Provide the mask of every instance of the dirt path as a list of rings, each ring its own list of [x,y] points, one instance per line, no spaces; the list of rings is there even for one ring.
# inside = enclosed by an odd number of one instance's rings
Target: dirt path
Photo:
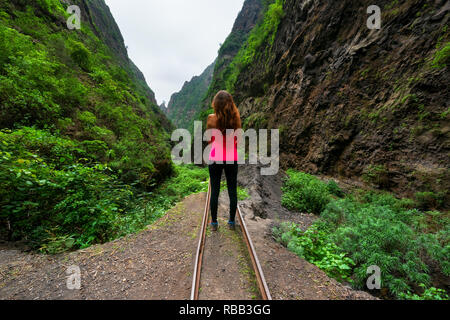
[[[229,218],[226,197],[226,193],[221,193],[219,200],[220,204],[218,213],[219,227],[218,232],[212,232],[208,228],[201,277],[201,282],[199,300],[248,300],[260,298],[247,248],[243,240],[240,228],[237,224],[235,231],[229,230],[227,224]]]
[[[351,300],[365,299],[369,300],[377,299],[364,291],[357,291],[330,278],[321,270],[274,241],[271,231],[273,227],[285,221],[296,222],[302,229],[306,229],[318,218],[312,214],[292,212],[281,206],[281,188],[285,175],[281,172],[275,176],[261,176],[259,172],[260,168],[256,166],[246,166],[239,169],[238,181],[240,185],[247,188],[251,199],[241,202],[241,207],[247,227],[256,250],[273,299],[278,300]]]
[[[156,223],[140,233],[102,245],[94,246],[86,250],[54,256],[48,256],[26,253],[14,248],[0,245],[0,299],[154,299],[189,299],[194,261],[206,194],[197,194],[187,198]],[[283,221],[293,221],[305,229],[317,218],[313,215],[290,212],[280,205],[282,176],[260,177],[258,167],[241,168],[238,178],[239,184],[247,188],[251,197],[240,205],[273,298],[282,300],[305,299],[375,299],[367,293],[354,290],[329,278],[323,271],[292,253],[272,239],[271,228]],[[259,299],[247,252],[239,230],[232,232],[227,229],[228,197],[226,192],[221,194],[219,215],[222,228],[216,233],[208,231],[201,284],[200,299]],[[81,268],[81,290],[68,290],[66,284],[66,269],[73,264]]]
[[[189,299],[198,231],[200,226],[205,198],[205,194],[197,194],[187,198],[173,209],[163,218],[143,232],[109,243],[92,247],[86,250],[55,256],[47,256],[25,253],[7,248],[0,248],[0,299],[141,299]],[[68,290],[66,284],[66,269],[73,264],[81,268],[81,290]]]

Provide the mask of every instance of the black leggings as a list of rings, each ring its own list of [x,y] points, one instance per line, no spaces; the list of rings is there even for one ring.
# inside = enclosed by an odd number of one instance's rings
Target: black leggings
[[[213,223],[217,223],[218,201],[220,190],[220,186],[222,173],[223,169],[225,172],[227,183],[228,193],[230,201],[230,221],[234,222],[236,214],[237,206],[237,182],[238,166],[237,162],[230,164],[220,164],[214,163],[209,166],[210,177],[211,185],[211,198],[210,202],[212,221]]]

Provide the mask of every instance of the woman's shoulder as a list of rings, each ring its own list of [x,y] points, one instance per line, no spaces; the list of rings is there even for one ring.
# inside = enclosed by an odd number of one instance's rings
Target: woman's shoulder
[[[214,127],[217,121],[217,118],[216,114],[210,114],[209,116],[208,114],[207,123],[208,125]]]

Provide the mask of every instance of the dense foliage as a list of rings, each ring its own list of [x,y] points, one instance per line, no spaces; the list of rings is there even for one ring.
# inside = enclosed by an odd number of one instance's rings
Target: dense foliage
[[[64,9],[59,1],[41,1],[44,7],[35,4],[17,8],[12,5],[2,5],[0,29],[0,86],[1,108],[0,127],[14,129],[23,126],[35,126],[53,133],[59,132],[77,140],[103,141],[107,147],[101,160],[110,162],[121,178],[130,183],[137,181],[148,187],[155,182],[162,171],[168,169],[169,151],[167,144],[168,136],[161,126],[160,120],[145,93],[136,89],[136,83],[130,78],[131,71],[119,64],[118,60],[111,51],[87,26],[78,31],[72,31],[62,28],[50,19],[57,18]],[[38,15],[43,10],[51,10],[47,17]]]
[[[91,29],[91,24],[82,23],[82,30],[68,30],[65,24],[68,15],[65,11],[67,5],[55,0],[25,1],[0,1],[0,234],[12,240],[24,239],[48,252],[83,247],[112,239],[128,231],[136,230],[140,223],[131,223],[125,228],[122,221],[136,218],[136,196],[152,190],[173,173],[173,167],[170,160],[169,137],[163,116],[151,100],[150,89],[136,78],[133,67],[122,51],[122,58],[100,38],[98,30]],[[182,189],[177,195],[186,193]]]
[[[328,187],[317,178],[308,174],[292,170],[288,170],[287,173],[289,177],[282,188],[283,193],[282,200],[282,205],[291,210],[304,211],[320,214],[323,210],[330,200],[330,195]]]
[[[325,224],[316,224],[305,231],[301,230],[297,225],[293,224],[284,223],[279,227],[274,227],[273,232],[275,238],[289,249],[300,257],[305,259],[314,264],[327,273],[331,277],[335,278],[342,281],[349,280],[354,262],[342,252],[336,244],[331,241],[327,233],[323,229]]]
[[[417,203],[407,199],[397,199],[389,194],[362,191],[347,195],[341,199],[335,195],[342,196],[342,191],[331,182],[326,184],[313,176],[290,170],[288,178],[283,189],[283,205],[288,208],[320,214],[320,219],[308,230],[304,232],[294,225],[285,225],[274,230],[275,236],[291,250],[321,268],[330,275],[340,280],[350,276],[355,287],[364,288],[367,277],[367,268],[375,264],[382,269],[382,285],[390,294],[399,298],[413,297],[411,292],[419,292],[422,286],[426,297],[432,292],[440,293],[431,287],[433,281],[431,270],[437,268],[436,272],[448,277],[450,273],[450,221],[448,214],[435,211],[424,212],[416,209]]]
[[[0,132],[0,205],[1,210],[0,219],[7,222],[10,240],[26,239],[34,248],[39,248],[44,252],[54,253],[73,248],[84,248],[92,244],[105,242],[141,229],[164,214],[171,206],[188,194],[206,190],[208,174],[206,170],[193,167],[175,167],[175,175],[150,193],[145,193],[138,189],[120,181],[108,165],[96,163],[97,154],[86,151],[91,149],[85,143],[54,136],[46,131],[28,128],[13,131],[7,129]],[[93,149],[102,147],[100,140],[97,145],[92,145]]]

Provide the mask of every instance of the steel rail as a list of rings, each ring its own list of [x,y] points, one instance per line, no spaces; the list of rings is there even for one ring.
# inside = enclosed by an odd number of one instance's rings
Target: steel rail
[[[258,258],[249,233],[245,222],[243,217],[239,205],[237,211],[237,215],[246,244],[250,254],[250,256],[257,281],[258,287],[260,291],[263,300],[272,300],[272,298],[264,276],[264,274]]]
[[[196,256],[191,293],[191,300],[198,300],[200,284],[200,279],[202,263],[204,250],[204,246],[206,238],[206,230],[208,222],[209,211],[211,191],[211,186],[209,182],[208,189],[205,207],[203,216],[202,223],[197,251]]]
[[[209,212],[211,193],[211,186],[209,182],[204,212],[202,222],[196,256],[194,270],[191,292],[191,300],[198,300],[199,297],[200,281],[204,250],[206,239],[206,231],[208,223]],[[253,268],[256,276],[257,284],[263,300],[272,300],[272,298],[268,287],[259,261],[245,222],[244,220],[239,205],[237,211],[237,217],[242,231],[243,237],[249,252]]]

